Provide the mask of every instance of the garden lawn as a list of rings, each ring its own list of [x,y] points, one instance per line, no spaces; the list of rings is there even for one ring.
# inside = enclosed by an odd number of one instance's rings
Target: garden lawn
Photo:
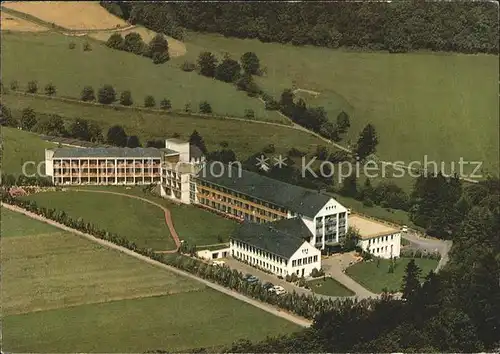
[[[55,144],[43,140],[36,134],[19,130],[14,128],[2,127],[1,130],[2,143],[3,147],[1,162],[1,168],[2,172],[17,175],[21,174],[23,170],[23,165],[25,165],[27,174],[35,173],[39,165],[41,172],[45,172],[45,166],[40,164],[45,158],[45,149],[57,147]]]
[[[326,278],[321,277],[321,278],[309,281],[308,280],[308,284],[313,292],[319,294],[330,296],[336,296],[340,297],[351,296],[355,295],[355,293],[345,287],[334,279],[329,277],[324,277]]]
[[[220,53],[227,52],[237,58],[247,51],[255,51],[267,73],[256,80],[262,88],[278,98],[284,88],[298,88],[320,92],[317,96],[302,92],[298,94],[313,106],[325,106],[330,119],[335,120],[341,110],[348,112],[351,118],[351,127],[343,143],[356,143],[359,133],[367,123],[374,124],[379,136],[378,156],[387,161],[422,161],[427,154],[429,161],[455,161],[456,169],[461,156],[467,161],[483,161],[485,170],[498,173],[499,134],[498,129],[499,108],[498,103],[498,56],[484,54],[472,55],[449,53],[419,53],[390,54],[386,52],[361,52],[306,46],[296,46],[230,38],[212,34],[190,33],[187,39],[188,52],[198,52],[203,49]],[[464,166],[466,172],[471,173],[474,166]],[[444,170],[449,173],[450,167],[449,163]]]
[[[256,119],[282,121],[277,112],[267,111],[262,103],[256,98],[249,98],[245,92],[239,91],[232,85],[199,75],[195,72],[188,73],[181,70],[180,66],[187,58],[181,57],[172,59],[166,63],[159,65],[153,64],[152,59],[122,51],[110,49],[103,43],[90,39],[92,51],[83,51],[83,45],[89,38],[72,37],[53,32],[35,34],[31,33],[2,33],[2,81],[7,84],[13,80],[18,81],[21,90],[25,89],[28,82],[32,80],[38,81],[40,93],[48,83],[54,83],[59,96],[79,98],[83,87],[87,85],[93,86],[96,91],[104,84],[113,85],[119,96],[122,91],[130,89],[135,105],[143,106],[145,96],[150,95],[154,96],[158,105],[163,98],[170,99],[174,110],[184,110],[186,104],[190,104],[192,111],[198,112],[200,102],[207,100],[211,105],[214,113],[242,117],[246,109],[253,109]],[[70,41],[76,44],[75,49],[69,49]]]
[[[174,226],[181,240],[186,240],[189,244],[199,246],[216,244],[230,241],[229,237],[238,224],[235,220],[228,219],[192,205],[185,205],[172,202],[167,199],[147,193],[144,193],[142,188],[138,187],[134,187],[127,189],[121,186],[109,186],[105,187],[99,186],[85,186],[77,189],[102,190],[128,194],[145,198],[164,206],[170,210]]]
[[[390,260],[381,259],[378,268],[377,265],[377,260],[370,262],[363,262],[357,263],[347,269],[345,273],[369,290],[375,293],[381,293],[385,287],[390,291],[400,291],[406,266],[409,262],[411,258],[400,258],[396,260],[396,266],[393,273],[388,273],[390,262]],[[415,262],[422,271],[421,274],[421,281],[423,281],[426,275],[437,267],[438,261],[429,259],[415,258]]]
[[[185,351],[197,347],[217,348],[242,338],[262,341],[268,334],[273,336],[299,330],[297,326],[247,304],[207,288],[203,284],[148,264],[117,251],[106,248],[75,235],[2,208],[2,255],[2,349],[11,352],[143,352],[158,349],[173,351]]]
[[[23,198],[35,201],[40,206],[65,211],[71,218],[76,219],[80,218],[110,232],[115,233],[135,243],[138,247],[156,250],[168,250],[176,248],[167,226],[163,210],[155,206],[140,200],[123,196],[109,194],[69,191],[61,192],[45,192],[34,194]]]

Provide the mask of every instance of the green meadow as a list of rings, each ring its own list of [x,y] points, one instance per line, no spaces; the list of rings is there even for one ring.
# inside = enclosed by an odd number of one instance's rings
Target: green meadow
[[[25,171],[30,174],[32,173],[36,173],[36,166],[41,162],[45,160],[45,149],[57,147],[54,143],[47,142],[42,139],[36,134],[19,130],[14,128],[2,127],[1,131],[2,147],[3,148],[1,162],[1,168],[2,172],[18,175],[23,172],[23,166],[25,166]],[[44,172],[44,166],[40,165],[41,172]]]
[[[262,103],[239,92],[231,85],[180,70],[179,65],[186,60],[195,61],[200,51],[209,50],[222,57],[226,52],[238,59],[245,51],[254,51],[259,57],[266,74],[256,80],[265,91],[277,97],[284,88],[311,90],[318,94],[301,91],[296,93],[310,104],[324,106],[332,120],[343,109],[351,115],[351,127],[342,144],[354,143],[360,130],[368,123],[374,124],[378,132],[380,142],[376,152],[380,158],[390,161],[423,161],[426,155],[428,161],[445,162],[445,172],[451,169],[449,162],[460,160],[483,162],[483,172],[498,173],[498,58],[492,55],[473,55],[434,53],[391,54],[382,52],[360,52],[311,47],[302,47],[231,38],[215,35],[189,33],[186,40],[187,54],[160,66],[153,65],[149,59],[110,49],[95,41],[91,52],[67,49],[70,39],[56,33],[36,34],[3,34],[2,45],[4,51],[2,73],[4,81],[16,80],[23,86],[30,80],[37,80],[41,86],[52,81],[61,96],[78,97],[83,85],[92,85],[96,88],[107,83],[113,83],[118,91],[130,89],[137,104],[141,105],[145,95],[152,94],[159,101],[163,96],[171,99],[175,109],[182,109],[187,100],[192,102],[195,112],[199,101],[207,99],[216,113],[241,116],[246,108],[254,109],[258,119],[283,120],[274,112],[265,111]],[[226,127],[239,126],[230,133],[242,139],[253,139],[269,128],[267,139],[276,144],[280,139],[271,127],[243,126],[240,122],[231,123],[226,121],[217,125]],[[187,126],[201,128],[213,124],[177,117],[154,122],[163,134],[162,125],[182,135]],[[135,134],[144,134],[140,118],[121,118]],[[102,111],[100,120],[107,123],[113,121],[112,113]],[[294,147],[308,147],[308,138],[303,142],[295,141]],[[145,116],[148,114],[127,112],[127,116]],[[221,133],[222,140],[228,140],[225,127]],[[53,58],[57,58],[58,68],[53,70]],[[79,108],[74,107],[72,116],[79,115]],[[466,166],[465,172],[471,173],[474,166]],[[18,97],[7,100],[25,100]],[[50,111],[58,112],[53,106]]]
[[[381,140],[376,151],[380,158],[389,161],[423,161],[425,155],[437,162],[459,161],[460,157],[468,161],[482,161],[485,171],[498,173],[499,134],[498,129],[498,80],[499,74],[498,57],[493,55],[472,55],[445,53],[418,53],[391,54],[383,52],[359,52],[307,46],[303,47],[229,38],[218,35],[202,34],[191,34],[186,41],[198,50],[206,49],[221,53],[227,52],[236,57],[247,51],[254,51],[266,68],[266,74],[257,81],[266,91],[277,96],[286,88],[297,88],[315,91],[320,95],[313,95],[303,92],[296,93],[312,105],[324,106],[332,120],[343,109],[351,116],[351,128],[343,143],[355,143],[359,133],[368,122],[374,124]],[[469,166],[468,173],[474,168]]]
[[[298,326],[240,301],[211,289],[195,281],[145,263],[122,253],[101,246],[67,232],[2,208],[2,242],[2,349],[9,352],[43,352],[48,353],[95,352],[104,353],[143,352],[161,349],[176,352],[183,352],[200,347],[213,348],[214,351],[239,339],[248,338],[263,340],[269,335],[274,336],[299,330]]]
[[[103,84],[111,84],[119,94],[126,89],[131,91],[135,105],[142,106],[146,95],[154,96],[158,105],[163,98],[170,99],[174,110],[183,110],[185,105],[189,103],[194,112],[198,111],[200,102],[205,100],[210,103],[214,112],[219,114],[243,117],[245,109],[253,109],[257,119],[282,121],[283,119],[275,112],[266,111],[263,104],[255,98],[250,98],[244,92],[238,91],[231,85],[199,75],[194,72],[188,73],[181,70],[180,66],[186,58],[176,58],[162,65],[154,65],[150,59],[133,54],[108,48],[105,44],[97,41],[91,41],[92,50],[85,52],[81,49],[84,42],[89,39],[74,37],[69,37],[53,32],[47,33],[2,33],[2,81],[7,84],[14,80],[18,82],[22,91],[30,80],[38,81],[40,93],[46,84],[53,83],[56,87],[58,96],[79,98],[83,87],[88,85],[93,86],[96,92]],[[74,50],[69,49],[70,41],[77,44]]]

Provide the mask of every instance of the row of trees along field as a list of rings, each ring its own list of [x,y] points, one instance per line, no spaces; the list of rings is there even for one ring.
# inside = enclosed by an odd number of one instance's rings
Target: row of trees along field
[[[93,121],[79,118],[71,119],[67,119],[55,114],[48,115],[36,112],[31,108],[25,108],[20,111],[13,114],[9,108],[5,105],[0,103],[1,114],[0,125],[15,128],[20,128],[25,131],[29,131],[53,137],[72,138],[79,140],[100,144],[106,144],[119,147],[127,147],[132,148],[143,147],[137,135],[128,135],[123,127],[119,125],[114,125],[108,128],[106,134],[104,134],[100,125]],[[202,152],[207,153],[203,140],[197,131],[194,130],[189,140],[195,145],[201,147]],[[144,146],[148,147],[164,148],[165,140],[148,140]],[[172,138],[178,138],[181,136],[177,133],[172,133]]]
[[[240,38],[256,38],[266,42],[291,43],[297,45],[313,45],[333,48],[342,47],[352,47],[373,50],[388,50],[392,52],[404,52],[423,49],[439,51],[452,51],[468,53],[482,52],[491,53],[498,53],[498,4],[494,2],[430,2],[414,0],[412,1],[374,2],[281,3],[263,2],[238,2],[198,3],[194,2],[168,3],[159,2],[153,3],[104,1],[100,3],[109,11],[133,23],[141,24],[153,30],[181,39],[185,28],[195,31],[217,33]]]
[[[245,281],[243,273],[228,267],[214,267],[199,259],[187,256],[184,248],[179,249],[179,253],[168,255],[155,253],[152,249],[141,248],[126,238],[103,229],[96,225],[86,221],[81,218],[75,219],[67,215],[63,210],[41,207],[34,201],[15,198],[10,195],[6,188],[2,186],[0,190],[0,200],[8,204],[17,206],[36,214],[70,227],[131,250],[162,263],[172,266],[233,290],[255,299],[262,301],[294,313],[304,318],[311,319],[323,312],[343,308],[357,307],[360,303],[350,299],[333,299],[319,298],[311,295],[292,293],[280,295],[272,294],[259,282],[252,284]],[[362,306],[370,307],[379,301],[368,299],[360,302],[370,304]]]

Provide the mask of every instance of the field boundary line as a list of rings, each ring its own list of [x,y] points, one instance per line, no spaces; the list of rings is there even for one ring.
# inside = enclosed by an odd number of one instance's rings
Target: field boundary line
[[[127,297],[127,296],[118,297],[114,298],[110,298],[106,300],[99,300],[91,302],[80,303],[76,303],[63,306],[57,306],[42,308],[36,308],[32,310],[14,311],[5,315],[9,316],[22,315],[31,313],[35,313],[65,309],[72,308],[89,305],[97,305],[111,303],[121,301],[135,300],[146,299],[165,296],[173,296],[185,293],[195,292],[199,292],[205,290],[202,286],[201,288],[180,291],[168,293],[166,289],[165,292],[156,292],[148,294],[139,295]]]
[[[274,315],[282,318],[303,327],[307,327],[311,326],[312,322],[263,303],[247,297],[239,293],[200,278],[196,276],[159,262],[111,242],[100,239],[88,234],[79,231],[58,223],[52,220],[48,219],[19,207],[2,202],[1,205],[12,211],[20,213],[32,218],[52,225],[69,232],[76,234],[100,245],[106,247],[116,250],[141,260],[155,266],[168,270],[172,272],[192,279],[202,283],[213,289],[254,306]]]
[[[84,101],[75,98],[56,96],[49,96],[38,93],[30,93],[18,90],[11,90],[2,94],[7,95],[11,93],[20,96],[25,96],[39,98],[43,100],[54,100],[62,102],[71,103],[92,107],[96,107],[121,111],[129,110],[148,113],[170,116],[177,116],[203,119],[226,120],[230,120],[241,121],[250,123],[265,124],[294,129],[294,124],[286,124],[277,122],[255,119],[249,119],[238,117],[224,115],[220,115],[197,113],[187,113],[182,111],[172,110],[166,110],[134,106],[125,106],[117,104],[103,104],[98,102]],[[290,121],[290,119],[283,115],[283,117]]]

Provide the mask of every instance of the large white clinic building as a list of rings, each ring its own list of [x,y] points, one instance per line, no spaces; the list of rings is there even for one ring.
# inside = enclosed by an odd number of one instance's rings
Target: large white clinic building
[[[352,225],[359,229],[361,236],[360,247],[376,256],[385,258],[398,257],[400,253],[400,231],[358,216],[349,216],[346,208],[326,194],[275,180],[254,172],[244,170],[238,165],[234,166],[224,165],[218,162],[206,162],[199,149],[179,139],[166,139],[164,148],[89,148],[67,147],[45,150],[46,175],[51,176],[54,185],[156,185],[159,195],[187,204],[193,204],[236,220],[242,223],[231,236],[230,248],[223,253],[278,275],[289,275],[308,276],[314,268],[321,269],[321,251],[342,244],[345,238],[348,226]]]

